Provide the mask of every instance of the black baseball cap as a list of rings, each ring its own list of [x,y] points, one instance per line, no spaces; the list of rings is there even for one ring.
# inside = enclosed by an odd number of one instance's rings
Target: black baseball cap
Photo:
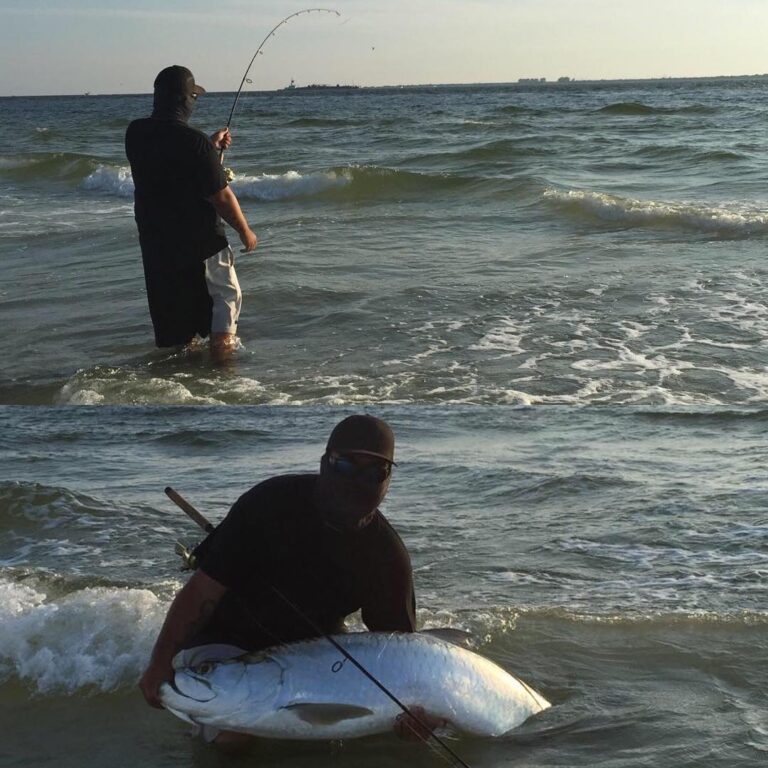
[[[388,424],[382,420],[370,415],[353,415],[346,418],[336,425],[329,438],[326,448],[326,453],[335,452],[339,454],[363,454],[376,457],[395,465],[394,458],[394,435]]]
[[[172,65],[160,71],[157,76],[154,82],[154,88],[156,92],[161,92],[186,96],[193,95],[200,95],[206,92],[204,88],[195,83],[195,79],[191,71],[185,67],[178,65]]]

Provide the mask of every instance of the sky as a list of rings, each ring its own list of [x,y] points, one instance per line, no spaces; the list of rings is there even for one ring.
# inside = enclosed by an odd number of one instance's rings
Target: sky
[[[522,78],[610,79],[764,74],[768,72],[768,0],[338,0],[318,0],[318,5],[340,12],[302,14],[281,27],[266,44],[251,71],[251,90],[272,90],[290,83],[378,85],[512,82]],[[0,96],[94,93],[150,93],[155,74],[168,64],[182,64],[194,71],[197,80],[210,91],[235,91],[254,52],[269,30],[290,14],[313,5],[283,0],[91,0],[0,0]]]

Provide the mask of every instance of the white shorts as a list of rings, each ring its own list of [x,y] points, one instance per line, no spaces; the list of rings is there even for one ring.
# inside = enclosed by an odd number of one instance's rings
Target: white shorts
[[[205,261],[205,274],[208,291],[213,301],[211,333],[237,334],[237,325],[242,303],[242,296],[234,265],[234,256],[231,246],[227,247]]]

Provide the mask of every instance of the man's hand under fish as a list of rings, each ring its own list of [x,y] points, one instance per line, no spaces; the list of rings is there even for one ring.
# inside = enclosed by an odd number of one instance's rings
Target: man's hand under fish
[[[445,718],[430,715],[423,707],[413,706],[409,708],[413,717],[404,712],[395,719],[394,732],[400,738],[406,741],[427,741],[436,729],[446,727],[449,723]]]

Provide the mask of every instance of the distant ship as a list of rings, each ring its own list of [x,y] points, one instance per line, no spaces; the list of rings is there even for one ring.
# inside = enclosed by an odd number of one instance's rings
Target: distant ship
[[[289,85],[279,90],[283,92],[287,91],[300,90],[348,90],[359,89],[360,85],[342,84],[331,85],[325,84],[312,84],[305,86],[296,86],[294,79],[292,78]]]

